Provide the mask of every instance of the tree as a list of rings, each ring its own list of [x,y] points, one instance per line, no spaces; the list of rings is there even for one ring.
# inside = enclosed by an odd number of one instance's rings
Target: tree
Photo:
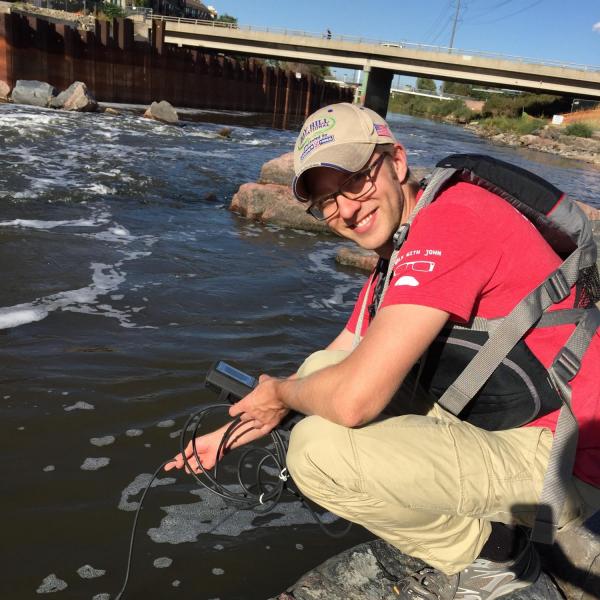
[[[217,17],[216,22],[229,23],[237,26],[238,22],[237,18],[226,13],[223,14]]]
[[[429,91],[437,93],[437,87],[435,81],[431,79],[427,78],[420,77],[416,79],[416,89],[422,91]]]
[[[472,86],[470,84],[457,82],[453,81],[445,81],[442,86],[443,92],[449,94],[457,95],[466,97],[470,97],[471,91]]]

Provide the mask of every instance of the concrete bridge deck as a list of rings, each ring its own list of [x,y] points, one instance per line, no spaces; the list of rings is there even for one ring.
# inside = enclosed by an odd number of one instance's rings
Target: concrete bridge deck
[[[325,35],[288,30],[277,30],[162,16],[153,16],[156,29],[164,36],[164,42],[184,46],[201,47],[228,53],[251,55],[258,57],[359,69],[368,73],[364,91],[364,104],[381,112],[386,108],[392,76],[398,74],[460,81],[540,93],[544,92],[579,97],[600,99],[600,67],[536,60],[402,42],[388,42],[343,36],[332,36],[330,40]]]

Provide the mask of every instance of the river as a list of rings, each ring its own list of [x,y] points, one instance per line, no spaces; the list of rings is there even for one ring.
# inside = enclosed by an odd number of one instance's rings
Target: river
[[[133,515],[143,485],[159,463],[178,452],[178,432],[190,412],[217,399],[202,387],[204,374],[214,359],[223,358],[251,372],[290,374],[306,354],[324,345],[341,329],[366,274],[334,264],[338,242],[332,237],[265,226],[243,219],[226,209],[240,183],[256,180],[262,163],[293,148],[294,132],[272,129],[248,113],[201,113],[182,127],[170,127],[126,112],[119,116],[79,114],[0,104],[0,265],[3,281],[0,303],[0,409],[3,515],[0,588],[3,599],[20,600],[58,589],[58,598],[114,598],[122,582]],[[336,552],[368,538],[358,527],[342,540],[327,539],[291,497],[268,517],[233,511],[200,490],[182,474],[168,474],[150,491],[141,517],[128,598],[171,598],[264,600],[289,586],[303,573]],[[485,152],[529,168],[578,198],[600,207],[595,191],[600,189],[600,171],[592,166],[534,152],[494,146],[461,128],[393,114],[389,121],[415,165],[428,166],[452,152]],[[229,140],[217,134],[224,125],[232,128]]]

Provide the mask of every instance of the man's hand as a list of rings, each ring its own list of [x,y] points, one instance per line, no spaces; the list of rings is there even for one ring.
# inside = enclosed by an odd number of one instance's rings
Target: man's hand
[[[265,375],[261,375],[259,379],[259,384],[253,391],[231,407],[229,411],[230,416],[234,417],[241,416],[242,421],[246,422],[263,435],[268,433],[275,428],[290,410],[283,403],[278,392],[278,386],[281,380]]]
[[[185,456],[193,470],[196,474],[200,472],[200,468],[194,455],[194,445],[202,466],[207,470],[212,468],[216,464],[217,460],[216,455],[223,436],[229,425],[228,424],[208,434],[200,436],[189,442],[185,450]],[[185,466],[183,455],[180,453],[164,467],[164,471],[169,471],[174,468],[180,469]],[[221,454],[218,458],[222,458],[224,448]],[[189,472],[188,467],[185,467],[187,472]]]

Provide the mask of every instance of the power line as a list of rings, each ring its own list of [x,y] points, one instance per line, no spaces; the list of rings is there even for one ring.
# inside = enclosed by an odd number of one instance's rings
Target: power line
[[[478,25],[486,25],[493,24],[506,19],[517,15],[527,11],[531,9],[540,4],[544,0],[536,0],[531,4],[516,11],[503,16],[493,20],[489,21],[472,22],[471,24]]]

